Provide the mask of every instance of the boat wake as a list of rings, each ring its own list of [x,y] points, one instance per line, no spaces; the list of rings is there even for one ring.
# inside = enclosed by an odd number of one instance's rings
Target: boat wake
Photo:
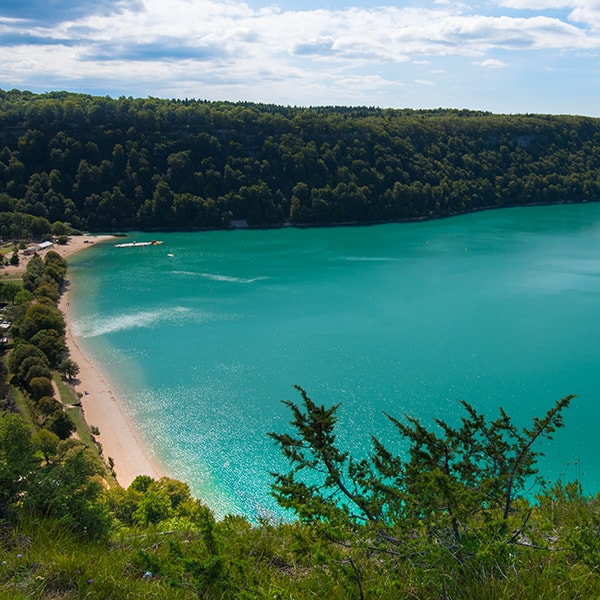
[[[269,279],[265,276],[250,278],[245,278],[229,276],[218,274],[204,273],[200,273],[200,276],[211,280],[218,281],[247,284],[252,283],[259,281]]]
[[[200,277],[211,280],[230,283],[250,284],[259,281],[270,279],[268,276],[261,276],[250,278],[246,278],[210,273],[203,273],[188,271],[173,271],[174,274],[192,277]]]
[[[399,259],[395,257],[375,257],[353,256],[347,256],[344,260],[351,262],[395,262]]]
[[[75,320],[71,325],[74,336],[81,338],[91,338],[103,335],[117,333],[132,329],[149,328],[168,322],[173,324],[189,322],[192,312],[189,308],[181,307],[163,308],[151,311],[141,311],[133,313],[116,315],[111,317],[106,317],[102,319],[97,315],[81,320]],[[193,314],[193,319],[198,320],[209,320],[210,316]]]
[[[153,246],[160,245],[164,242],[156,240],[141,242],[130,242],[117,244],[113,247],[118,248],[129,248],[138,247]]]

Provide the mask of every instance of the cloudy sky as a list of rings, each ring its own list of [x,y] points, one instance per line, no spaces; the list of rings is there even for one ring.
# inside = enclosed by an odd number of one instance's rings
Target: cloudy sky
[[[563,113],[600,116],[600,0],[486,0],[466,2],[447,0],[328,0],[220,0],[0,0],[0,89],[27,89],[36,92],[64,90],[114,96],[242,100],[298,106],[341,105],[424,108],[446,107],[479,109],[502,113]]]

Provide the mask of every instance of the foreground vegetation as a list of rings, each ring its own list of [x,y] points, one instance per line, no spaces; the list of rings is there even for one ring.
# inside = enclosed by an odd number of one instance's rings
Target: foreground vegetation
[[[97,97],[61,92],[42,94],[0,90],[0,238],[42,237],[65,224],[80,230],[173,229],[223,228],[242,223],[253,225],[364,223],[439,217],[492,207],[550,203],[597,201],[600,197],[600,120],[585,117],[538,115],[500,115],[464,110],[425,111],[335,107],[299,108],[240,103]]]
[[[532,528],[549,529],[560,534],[561,547],[554,550],[517,546],[510,547],[510,558],[489,556],[461,563],[441,561],[436,553],[424,554],[419,562],[366,551],[349,551],[341,546],[328,543],[307,526],[297,524],[248,526],[241,518],[230,517],[209,527],[198,522],[161,534],[158,530],[161,526],[122,529],[113,533],[109,541],[91,542],[74,535],[60,524],[47,520],[24,523],[4,534],[0,560],[0,591],[6,599],[39,598],[187,598],[328,598],[344,600],[355,598],[395,598],[487,600],[491,598],[555,599],[598,598],[597,549],[589,546],[598,522],[590,517],[597,504],[591,506],[577,498],[552,498],[553,511],[547,506],[536,514]],[[573,539],[576,526],[582,529],[583,544]]]
[[[354,460],[335,446],[336,407],[317,406],[301,389],[303,403],[289,403],[293,416],[291,432],[273,435],[290,460],[292,472],[277,475],[273,491],[283,505],[291,507],[300,518],[282,523],[250,523],[240,516],[228,516],[218,522],[202,502],[191,497],[187,484],[166,478],[157,481],[141,475],[126,489],[104,486],[101,471],[92,468],[95,458],[74,440],[66,440],[50,451],[43,451],[23,419],[14,413],[0,417],[0,477],[2,481],[0,544],[0,592],[3,598],[309,598],[314,596],[337,599],[358,598],[480,599],[499,598],[590,598],[599,596],[600,504],[597,498],[584,498],[577,482],[541,486],[535,500],[524,497],[525,479],[536,473],[534,444],[562,425],[562,414],[572,398],[563,398],[529,428],[519,431],[503,412],[495,421],[488,421],[469,406],[458,430],[440,421],[434,432],[415,420],[394,421],[402,437],[411,441],[405,458],[391,454],[375,440],[372,459]]]

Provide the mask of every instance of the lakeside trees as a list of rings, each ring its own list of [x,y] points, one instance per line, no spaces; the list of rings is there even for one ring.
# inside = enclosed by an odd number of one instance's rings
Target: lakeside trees
[[[37,254],[32,256],[23,275],[23,289],[13,295],[13,304],[6,308],[11,320],[12,349],[6,361],[12,377],[11,383],[24,391],[31,400],[31,417],[42,431],[55,434],[62,440],[69,438],[75,429],[74,424],[61,403],[54,399],[55,390],[52,380],[52,371],[59,371],[67,376],[77,375],[78,367],[67,356],[64,318],[57,306],[60,290],[67,268],[66,261],[56,252],[48,250],[43,260]]]
[[[543,203],[597,201],[600,197],[600,120],[583,117],[538,115],[500,115],[464,110],[423,111],[341,107],[297,108],[257,104],[98,97],[63,92],[38,95],[14,90],[0,92],[0,238],[59,235],[66,225],[87,230],[222,228],[239,219],[253,226],[374,222],[439,217],[491,207]]]

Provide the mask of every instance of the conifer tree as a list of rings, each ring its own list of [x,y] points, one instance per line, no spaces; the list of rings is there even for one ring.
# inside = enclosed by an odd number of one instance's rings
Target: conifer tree
[[[527,487],[537,476],[537,460],[541,453],[533,447],[541,441],[551,439],[553,432],[563,426],[563,412],[569,405],[573,395],[560,399],[542,418],[536,417],[530,427],[519,430],[503,409],[494,421],[480,413],[469,403],[461,401],[466,413],[457,428],[440,419],[435,420],[439,431],[430,431],[418,419],[407,416],[402,420],[386,415],[399,434],[404,452],[399,455],[389,451],[377,437],[372,436],[372,454],[366,458],[354,458],[337,446],[335,429],[340,404],[327,408],[313,402],[302,388],[295,386],[302,396],[302,405],[285,401],[292,412],[294,433],[270,433],[292,468],[288,473],[273,473],[272,492],[280,505],[293,510],[303,520],[326,528],[328,536],[342,539],[351,530],[357,531],[362,528],[369,532],[369,543],[395,553],[410,540],[425,539],[449,550],[457,559],[476,549],[482,543],[513,543],[519,539],[529,517],[530,505],[527,496]]]

